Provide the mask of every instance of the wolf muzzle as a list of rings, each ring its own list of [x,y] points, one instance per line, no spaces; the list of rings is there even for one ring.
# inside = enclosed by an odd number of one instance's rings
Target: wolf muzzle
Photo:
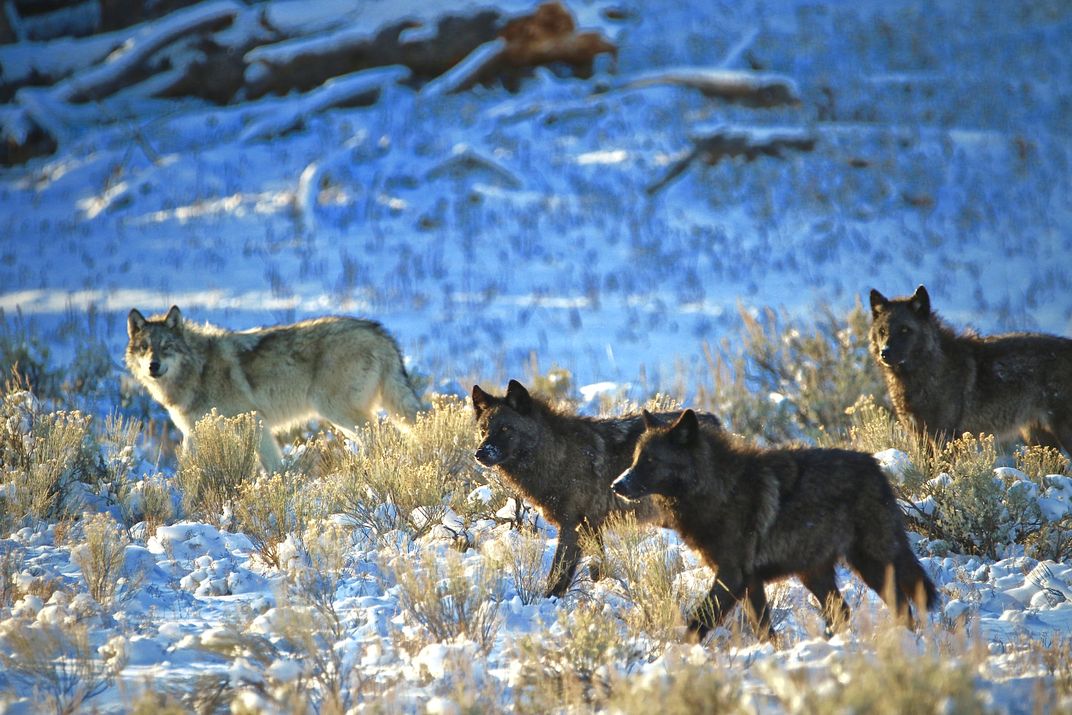
[[[491,444],[483,444],[477,450],[474,455],[477,462],[488,467],[492,467],[501,463],[506,457],[499,448]]]
[[[153,360],[148,364],[148,369],[150,377],[157,378],[162,377],[167,371],[167,367],[163,365],[158,361]]]
[[[635,499],[641,497],[640,490],[636,488],[633,471],[631,468],[626,470],[612,482],[611,487],[615,494],[627,499]]]

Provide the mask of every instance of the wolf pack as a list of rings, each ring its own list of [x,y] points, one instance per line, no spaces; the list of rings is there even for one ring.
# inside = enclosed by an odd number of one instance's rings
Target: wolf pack
[[[699,642],[740,603],[759,638],[774,637],[765,584],[794,575],[817,600],[829,633],[845,626],[850,612],[837,586],[836,566],[844,561],[886,604],[909,628],[938,602],[938,591],[911,548],[893,488],[873,455],[843,449],[756,446],[727,430],[716,415],[692,409],[608,417],[585,417],[532,394],[519,382],[511,379],[503,395],[493,395],[474,384],[470,398],[481,441],[474,459],[497,473],[558,528],[558,539],[546,585],[547,597],[562,597],[572,586],[584,543],[602,549],[602,533],[612,515],[632,514],[638,522],[674,529],[716,574],[708,595],[690,612],[686,638]],[[331,317],[237,332],[185,320],[176,306],[164,315],[148,318],[135,309],[129,313],[126,364],[134,376],[167,411],[187,440],[195,423],[213,410],[225,416],[254,413],[263,426],[260,456],[266,471],[279,469],[282,455],[273,434],[318,417],[352,437],[381,410],[404,431],[423,407],[395,339],[376,321]],[[869,350],[882,372],[897,419],[916,435],[935,443],[970,432],[1052,446],[1072,455],[1072,339],[1029,332],[989,336],[955,331],[933,311],[927,290],[921,284],[911,296],[890,299],[872,289]],[[598,558],[589,561],[592,580],[601,578]]]

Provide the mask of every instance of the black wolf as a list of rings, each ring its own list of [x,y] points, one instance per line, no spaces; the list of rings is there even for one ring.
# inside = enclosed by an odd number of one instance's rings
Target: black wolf
[[[505,398],[494,397],[475,385],[471,394],[482,441],[475,455],[480,464],[492,467],[539,509],[546,519],[559,528],[558,544],[548,581],[547,595],[562,596],[568,589],[581,553],[578,530],[582,527],[590,529],[598,541],[604,521],[615,510],[633,511],[640,522],[664,524],[666,518],[653,503],[629,503],[612,493],[609,485],[630,462],[636,441],[645,428],[640,414],[601,419],[584,417],[565,413],[534,397],[518,381],[510,380]],[[716,430],[720,423],[714,415],[704,414],[702,420]],[[660,414],[668,420],[676,419],[678,412]],[[598,570],[594,568],[593,579],[599,579]]]
[[[928,292],[921,284],[912,296],[890,300],[874,289],[869,293],[873,319],[870,335],[870,352],[882,369],[898,419],[908,428],[931,439],[954,438],[964,433],[992,433],[1000,440],[1009,440],[1019,433],[1025,441],[1057,447],[1072,455],[1072,340],[1048,335],[1020,333],[983,337],[972,334],[956,334],[932,311]]]
[[[934,607],[937,596],[935,587],[910,549],[892,489],[875,460],[865,453],[831,449],[761,449],[746,445],[724,432],[703,427],[689,409],[670,427],[645,418],[647,429],[638,440],[632,465],[611,486],[616,493],[631,500],[651,495],[669,515],[673,526],[718,574],[708,596],[691,617],[688,632],[700,640],[744,597],[759,637],[773,636],[764,583],[796,574],[821,604],[828,629],[845,622],[849,612],[835,582],[835,564],[843,557],[860,575],[866,584],[883,596],[902,618],[910,622],[909,601],[918,609]]]

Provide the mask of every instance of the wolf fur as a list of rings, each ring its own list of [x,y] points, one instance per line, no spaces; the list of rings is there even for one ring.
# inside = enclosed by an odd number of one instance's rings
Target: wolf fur
[[[873,318],[870,334],[870,351],[883,372],[898,419],[904,426],[933,440],[956,437],[964,433],[988,433],[1005,442],[1019,435],[1026,441],[1057,447],[1072,455],[1072,340],[1043,334],[1018,333],[984,337],[972,334],[956,334],[933,312],[926,288],[920,285],[912,296],[889,300],[875,289],[869,294]]]
[[[378,403],[397,422],[412,421],[422,406],[406,372],[399,346],[377,322],[343,317],[325,317],[292,324],[234,332],[206,324],[200,325],[185,321],[175,305],[166,315],[147,319],[135,308],[128,313],[128,344],[124,360],[133,375],[168,412],[176,425],[187,437],[198,420],[214,409],[225,417],[253,411],[262,424],[260,455],[266,469],[273,472],[281,466],[281,453],[272,433],[319,416],[354,438],[356,427],[373,418],[373,409]]]
[[[892,489],[874,458],[864,453],[832,449],[761,449],[745,444],[724,432],[701,425],[692,411],[686,411],[671,425],[662,424],[645,414],[646,431],[638,439],[631,466],[611,485],[616,494],[635,501],[650,495],[671,518],[672,525],[718,574],[708,596],[694,613],[687,628],[694,638],[701,639],[744,597],[758,636],[773,636],[764,586],[769,581],[795,574],[820,603],[829,630],[846,622],[849,610],[836,585],[835,564],[842,558],[909,623],[909,601],[919,610],[933,608],[937,598],[935,587],[910,549]]]
[[[631,511],[641,523],[665,523],[665,517],[653,503],[629,503],[613,494],[609,488],[612,481],[630,462],[636,441],[645,427],[639,414],[610,418],[591,418],[566,413],[531,395],[518,381],[510,380],[505,397],[494,397],[475,385],[472,391],[473,404],[482,441],[474,456],[481,464],[493,468],[541,511],[546,519],[558,527],[559,535],[546,590],[547,596],[562,596],[570,585],[581,553],[579,528],[589,528],[601,546],[601,530],[608,516],[616,512]],[[716,416],[704,414],[705,423],[716,429],[720,426]],[[592,579],[600,578],[599,568],[593,567]],[[675,418],[678,413],[663,413],[664,418]]]

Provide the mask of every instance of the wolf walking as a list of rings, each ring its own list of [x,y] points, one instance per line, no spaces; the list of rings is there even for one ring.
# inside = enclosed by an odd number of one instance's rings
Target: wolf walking
[[[383,406],[394,421],[413,420],[422,405],[406,372],[399,346],[377,322],[343,317],[326,317],[292,324],[234,332],[206,324],[200,325],[184,321],[178,307],[173,306],[166,315],[146,319],[136,308],[128,314],[128,344],[124,360],[134,376],[168,412],[178,428],[188,436],[197,421],[214,409],[226,417],[253,411],[262,423],[260,455],[266,470],[278,470],[282,456],[272,433],[315,417],[323,418],[353,437],[355,428],[373,418],[375,405]]]
[[[641,523],[665,523],[665,517],[653,503],[628,503],[610,492],[610,484],[630,462],[636,441],[645,428],[642,418],[637,414],[614,418],[589,418],[563,412],[534,397],[517,380],[510,380],[505,397],[494,397],[474,384],[472,400],[482,441],[474,456],[482,465],[492,467],[539,509],[545,518],[559,529],[558,543],[548,580],[547,596],[562,596],[568,589],[581,554],[579,528],[588,527],[601,545],[601,530],[608,516],[615,511],[632,511]],[[719,427],[718,418],[705,413],[701,419],[714,430]],[[679,413],[663,413],[662,418],[674,419]],[[592,575],[597,580],[600,575],[596,568]]]
[[[874,289],[869,293],[873,319],[870,334],[870,351],[883,372],[898,419],[907,427],[931,439],[954,438],[964,433],[989,433],[1004,441],[1019,434],[1026,441],[1057,447],[1072,455],[1072,340],[1043,334],[1020,333],[983,337],[972,334],[956,334],[933,312],[926,288],[920,285],[912,296],[890,300]]]
[[[670,517],[673,526],[718,574],[709,594],[687,625],[692,636],[700,640],[744,597],[758,635],[773,636],[764,583],[795,574],[820,603],[829,630],[848,619],[848,608],[836,585],[835,566],[842,557],[858,572],[866,584],[883,596],[902,618],[911,619],[907,608],[912,601],[918,610],[935,606],[937,591],[910,548],[892,489],[874,458],[864,453],[832,449],[760,449],[745,445],[723,431],[703,427],[690,409],[669,427],[644,414],[646,430],[638,440],[631,466],[614,481],[611,489],[632,501],[652,495]]]

